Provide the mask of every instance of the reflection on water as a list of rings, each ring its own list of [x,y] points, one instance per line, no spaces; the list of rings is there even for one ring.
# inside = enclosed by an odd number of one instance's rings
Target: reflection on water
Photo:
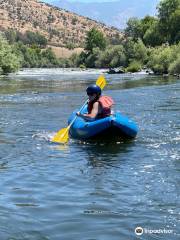
[[[131,152],[131,148],[135,143],[131,140],[130,142],[130,140],[125,143],[125,142],[100,143],[100,142],[97,143],[93,142],[95,143],[89,142],[91,143],[84,142],[80,142],[80,140],[78,145],[76,141],[76,147],[82,151],[85,152],[86,156],[86,160],[88,161],[88,165],[92,165],[93,167],[100,166],[104,167],[113,166],[115,167],[116,161],[119,166],[121,160],[121,156],[122,156],[126,155],[130,150]]]
[[[177,78],[165,78],[136,74],[106,75],[108,83],[104,93],[113,96],[116,103],[115,108],[136,121],[139,126],[139,134],[135,140],[124,142],[82,142],[71,139],[67,145],[59,145],[49,142],[56,131],[67,126],[67,119],[73,110],[79,108],[86,98],[85,91],[87,84],[95,82],[100,72],[92,70],[87,72],[54,69],[40,70],[35,69],[23,71],[15,75],[0,78],[0,173],[1,177],[0,186],[0,224],[1,228],[0,239],[55,239],[96,239],[111,240],[136,238],[134,231],[135,227],[140,226],[150,229],[172,229],[174,234],[143,235],[138,239],[179,239],[179,173],[180,169],[179,160],[180,141],[179,137],[180,83]]]
[[[92,84],[98,78],[99,74],[103,74],[103,71],[99,71],[99,72],[91,70],[91,71],[85,74],[82,70],[77,72],[73,71],[69,71],[65,76],[65,70],[61,70],[55,69],[57,70],[45,70],[39,73],[37,69],[34,74],[32,70],[30,71],[26,71],[19,74],[15,77],[14,75],[7,77],[1,78],[0,85],[0,93],[4,94],[7,93],[12,93],[25,92],[29,91],[33,93],[46,92],[48,86],[48,92],[60,92],[67,91],[65,92],[79,91],[86,88],[87,84]],[[117,74],[113,75],[105,74],[106,78],[108,82],[108,89],[124,89],[140,87],[144,86],[161,85],[171,84],[176,83],[177,79],[174,77],[159,77],[137,74],[123,74],[119,75]],[[85,77],[86,81],[83,81]]]

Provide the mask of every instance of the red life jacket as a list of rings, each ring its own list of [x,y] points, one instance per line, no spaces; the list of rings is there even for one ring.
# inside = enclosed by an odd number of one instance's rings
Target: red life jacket
[[[97,118],[103,118],[111,115],[111,108],[114,103],[113,99],[111,97],[107,96],[101,96],[97,101],[97,103],[98,101],[101,107],[102,108],[101,113],[98,114]],[[88,114],[90,114],[93,108],[93,106],[96,101],[92,101],[94,102],[89,102],[88,105]]]

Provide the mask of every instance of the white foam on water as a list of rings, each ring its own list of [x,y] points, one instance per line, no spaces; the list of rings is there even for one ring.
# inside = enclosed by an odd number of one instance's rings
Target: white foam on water
[[[39,69],[33,68],[35,69],[23,69],[16,73],[16,75],[21,76],[33,76],[50,75],[62,75],[60,74],[67,75],[84,74],[88,73],[93,74],[101,74],[106,72],[108,70],[104,69],[87,69],[83,70],[79,68],[51,68]]]
[[[53,132],[45,132],[41,133],[37,133],[33,135],[32,136],[33,139],[36,139],[48,141],[50,142],[55,134],[55,132],[51,133]]]
[[[153,168],[155,165],[145,165],[144,168],[147,169]]]

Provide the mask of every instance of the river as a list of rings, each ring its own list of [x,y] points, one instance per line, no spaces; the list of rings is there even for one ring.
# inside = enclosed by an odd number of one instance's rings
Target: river
[[[67,119],[73,110],[80,108],[86,98],[85,90],[88,85],[95,82],[101,72],[96,70],[85,71],[58,69],[25,69],[15,74],[0,78],[0,234],[0,240],[72,240],[85,240],[170,239],[180,239],[179,209],[180,197],[180,153],[180,79],[158,77],[139,74],[105,75],[108,84],[104,90],[104,94],[112,96],[116,103],[115,108],[136,121],[139,127],[137,138],[129,142],[117,142],[107,143],[95,142],[89,143],[76,141],[71,139],[67,145],[57,145],[49,141],[55,132],[62,128],[67,126]],[[144,232],[139,236],[135,234],[135,227],[142,227]]]

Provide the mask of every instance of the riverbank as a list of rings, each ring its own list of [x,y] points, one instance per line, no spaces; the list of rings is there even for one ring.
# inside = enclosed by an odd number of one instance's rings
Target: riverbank
[[[65,74],[63,75],[83,74],[87,73],[88,74],[99,74],[117,75],[115,76],[122,75],[128,75],[126,76],[133,75],[143,75],[148,76],[146,75],[165,77],[175,77],[180,78],[180,74],[156,74],[152,72],[149,68],[148,71],[145,69],[143,69],[137,72],[112,72],[114,73],[109,72],[109,69],[104,69],[106,68],[101,69],[93,68],[77,68],[79,67],[73,68],[58,68],[52,67],[54,68],[23,68],[18,71],[15,73],[10,73],[7,75],[12,76],[17,75],[21,76],[25,75],[25,76],[29,75],[33,76],[34,75],[47,74],[51,72],[53,74]]]
[[[11,72],[15,72],[21,68],[48,68],[52,67],[71,68],[91,69],[108,69],[119,68],[122,70],[117,73],[130,72],[137,73],[146,68],[150,70],[150,72],[159,75],[174,74],[179,76],[180,72],[180,43],[176,45],[165,45],[154,47],[146,47],[141,39],[136,40],[136,41],[129,38],[121,44],[117,45],[107,45],[105,49],[103,49],[99,46],[87,51],[86,49],[80,49],[81,53],[75,52],[70,56],[65,58],[58,58],[51,48],[42,49],[37,46],[27,46],[20,42],[11,45],[0,35],[1,48],[0,69],[0,74],[7,74]]]

